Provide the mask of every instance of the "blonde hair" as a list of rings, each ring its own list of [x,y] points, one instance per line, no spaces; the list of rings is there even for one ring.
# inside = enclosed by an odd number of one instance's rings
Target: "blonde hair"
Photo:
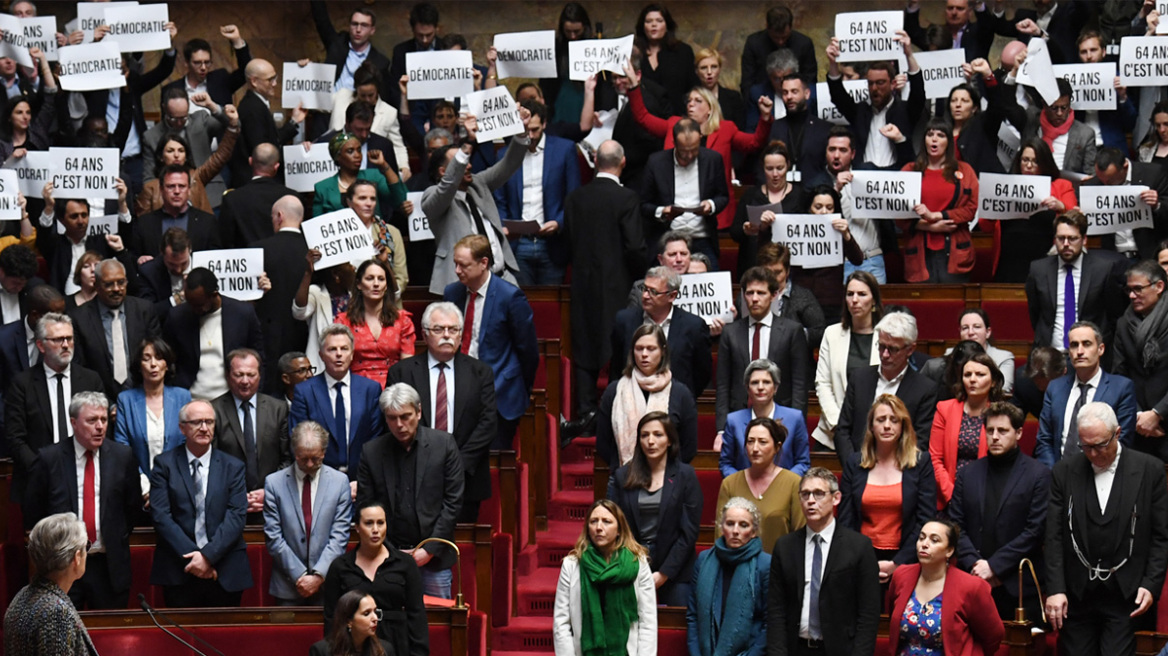
[[[697,93],[710,108],[710,115],[706,122],[700,125],[703,136],[708,136],[717,131],[723,118],[718,100],[714,96],[709,90],[699,86],[695,86],[690,92],[690,94]]]
[[[861,455],[860,466],[864,469],[870,469],[874,467],[877,461],[876,452],[876,438],[871,427],[875,416],[876,408],[881,405],[888,406],[901,423],[901,431],[896,452],[897,467],[902,471],[916,467],[918,456],[917,440],[911,417],[903,401],[898,397],[892,394],[881,394],[873,403],[868,413],[865,434],[860,451]]]
[[[586,514],[584,526],[582,531],[569,555],[579,559],[587,549],[594,548],[589,534],[588,525],[592,515],[598,507],[602,507],[611,513],[616,519],[618,532],[613,548],[614,553],[622,548],[626,548],[637,557],[648,557],[648,550],[635,539],[630,528],[624,513],[616,503],[608,499],[600,499],[593,503]]]
[[[718,51],[710,47],[703,47],[695,53],[694,59],[695,71],[702,60],[709,58],[715,59],[719,67],[720,68],[724,67],[724,59]]]

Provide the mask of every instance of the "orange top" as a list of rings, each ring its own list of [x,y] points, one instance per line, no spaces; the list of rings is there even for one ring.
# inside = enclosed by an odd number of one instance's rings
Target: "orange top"
[[[861,499],[861,533],[872,540],[874,548],[884,550],[898,550],[901,546],[902,512],[902,483],[897,483],[892,485],[866,485]]]
[[[399,310],[397,321],[391,326],[383,326],[378,338],[374,339],[367,325],[352,326],[346,313],[341,313],[335,318],[335,322],[348,326],[354,334],[354,352],[351,372],[372,380],[384,388],[389,368],[405,357],[414,356],[415,350],[416,336],[411,314],[405,310]]]

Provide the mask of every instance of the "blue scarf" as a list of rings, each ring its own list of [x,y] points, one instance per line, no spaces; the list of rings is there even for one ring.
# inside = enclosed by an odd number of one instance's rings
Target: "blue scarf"
[[[722,538],[717,539],[712,549],[717,562],[708,562],[701,568],[695,591],[698,639],[698,645],[701,656],[734,656],[747,652],[752,646],[751,642],[755,600],[768,591],[757,589],[756,573],[758,557],[762,551],[761,540],[756,537],[738,549],[729,549]],[[724,566],[736,564],[725,608],[719,619],[716,607],[720,605]]]

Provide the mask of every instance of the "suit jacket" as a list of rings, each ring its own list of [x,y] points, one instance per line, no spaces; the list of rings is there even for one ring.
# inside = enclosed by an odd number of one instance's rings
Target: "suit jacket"
[[[89,116],[106,117],[109,93],[118,92],[120,100],[117,125],[109,125],[111,142],[120,151],[125,148],[131,125],[137,129],[140,138],[147,132],[141,96],[163,82],[173,73],[176,57],[176,53],[172,50],[163,53],[157,66],[142,75],[131,69],[126,80],[126,85],[118,89],[105,89],[82,92]]]
[[[1069,374],[1051,381],[1044,395],[1033,458],[1050,468],[1063,456],[1063,427],[1071,391],[1078,383],[1073,369]],[[1121,429],[1121,441],[1126,445],[1132,444],[1136,435],[1136,390],[1131,378],[1103,371],[1093,400],[1106,403],[1115,410]]]
[[[286,402],[258,392],[252,399],[255,409],[255,434],[257,453],[257,472],[245,471],[248,491],[261,489],[267,476],[288,465],[292,462],[288,425],[288,406]],[[216,427],[214,442],[215,447],[245,463],[247,462],[243,431],[233,395],[229,392],[214,399],[211,403],[215,411]]]
[[[4,391],[17,375],[30,368],[36,361],[30,362],[28,353],[26,332],[27,322],[26,317],[20,320],[0,327],[0,376],[5,383],[0,383],[0,392]]]
[[[1168,201],[1161,201],[1158,207],[1152,209],[1154,227],[1135,229],[1133,233],[1140,259],[1156,259],[1159,241],[1168,229]],[[1161,166],[1157,164],[1129,160],[1131,178],[1130,185],[1144,185],[1158,192],[1162,198],[1168,198],[1168,180]],[[1109,250],[1115,250],[1115,234],[1102,235],[1102,247]],[[1102,184],[1097,177],[1093,176],[1081,182],[1084,186],[1096,186]],[[1093,163],[1090,172],[1094,172]]]
[[[626,165],[620,176],[623,184],[635,190],[642,189],[644,170],[650,156],[664,148],[664,139],[656,137],[636,122],[630,102],[626,102],[619,112],[613,127],[613,138],[625,146]],[[672,104],[665,89],[652,80],[643,79],[638,87],[641,91],[642,99],[649,113],[663,119],[668,119],[672,114]],[[616,109],[620,102],[611,84],[598,85],[596,105],[598,109]]]
[[[876,555],[869,538],[837,522],[823,566],[819,591],[820,622],[825,654],[831,656],[845,656],[874,653],[880,612],[880,584]],[[767,612],[767,653],[773,656],[800,653],[796,646],[799,641],[799,627],[804,599],[805,550],[808,538],[808,527],[803,527],[778,539],[772,552]]]
[[[147,255],[157,257],[162,252],[163,242],[163,220],[172,218],[161,209],[135,218],[131,248],[137,256]],[[188,210],[187,231],[190,241],[190,251],[196,251],[217,249],[222,246],[214,215],[190,206]]]
[[[448,424],[462,457],[462,467],[466,480],[465,499],[473,501],[480,501],[491,497],[489,466],[490,446],[497,432],[497,413],[495,397],[494,376],[490,366],[479,360],[458,352],[449,364],[453,369],[453,414],[448,417]],[[421,354],[402,360],[389,369],[385,387],[401,382],[407,383],[419,393],[422,409],[422,425],[433,428],[434,420],[431,411],[434,401],[431,397],[429,355]]]
[[[647,161],[641,195],[642,200],[641,209],[646,225],[646,243],[655,245],[662,235],[669,230],[670,221],[656,216],[657,207],[674,205],[675,193],[674,150],[670,149],[652,154]],[[718,214],[726,208],[730,200],[722,156],[717,152],[704,147],[699,150],[697,161],[700,200],[711,200],[715,210],[703,218],[706,233],[717,249]]]
[[[987,483],[989,468],[989,457],[970,463],[959,472],[953,498],[948,508],[950,518],[961,527],[956,563],[964,570],[970,570],[977,561],[984,559],[1012,597],[1018,596],[1018,569],[1022,558],[1030,558],[1041,572],[1043,537],[1049,500],[1050,472],[1037,461],[1019,452],[1000,495],[998,508],[986,509]],[[988,554],[983,546],[983,531],[987,524],[993,526],[998,547]],[[1038,594],[1029,577],[1024,577],[1027,594]]]
[[[1067,133],[1066,151],[1061,169],[1064,172],[1071,172],[1088,175],[1094,174],[1095,170],[1094,164],[1097,151],[1094,130],[1084,123],[1076,119]],[[1033,106],[1026,110],[1029,120],[1021,139],[1041,138],[1041,129],[1038,116],[1040,110]]]
[[[304,515],[293,464],[269,475],[264,482],[264,530],[267,549],[273,560],[269,593],[278,599],[301,600],[296,588],[296,579],[310,570],[325,578],[332,562],[346,551],[350,534],[350,520],[352,512],[351,493],[348,476],[328,466],[321,466],[317,473],[317,493],[312,509],[311,534],[306,545]]]
[[[901,565],[916,561],[916,541],[922,526],[936,516],[936,497],[933,467],[927,453],[919,452],[916,466],[902,471],[901,491],[902,495],[902,514],[900,536],[900,548],[892,560],[897,564]],[[857,532],[862,528],[862,498],[867,485],[870,470],[860,467],[860,453],[854,453],[844,462],[840,483],[842,499],[838,512],[838,519],[842,525]]]
[[[336,79],[340,79],[350,48],[348,30],[337,31],[329,16],[325,1],[316,0],[310,3],[311,11],[314,23],[326,51],[325,63],[336,65]],[[393,88],[397,88],[396,79],[384,77],[390,66],[390,60],[376,48],[371,45],[366,61],[371,62],[382,75],[384,81],[394,80]],[[404,73],[404,60],[402,64]]]
[[[1047,27],[1045,41],[1049,48],[1052,64],[1080,64],[1075,43],[1089,17],[1077,2],[1065,2],[1057,4]],[[995,32],[1013,40],[1020,40],[1025,44],[1031,37],[1018,32],[1016,24],[1027,19],[1038,22],[1038,11],[1028,8],[1018,8],[1012,20],[995,16],[992,11],[978,12],[979,21],[988,19],[988,24]]]
[[[474,219],[463,204],[455,200],[467,165],[456,156],[447,167],[442,179],[424,191],[422,207],[437,242],[437,248],[430,287],[430,293],[439,294],[449,285],[457,281],[452,257],[455,244],[465,236],[477,233]],[[512,274],[519,269],[504,232],[492,193],[501,187],[521,168],[528,141],[524,135],[512,139],[504,157],[489,168],[474,174],[466,193],[478,209],[487,229],[493,230],[502,247],[506,270]]]
[[[424,537],[441,537],[453,542],[455,524],[463,501],[464,489],[464,477],[461,465],[462,458],[453,437],[448,433],[418,426],[413,448],[420,449],[416,455],[415,508],[420,534]],[[390,432],[364,446],[358,472],[357,508],[367,501],[378,500],[385,504],[388,516],[394,516],[396,505],[396,473],[395,458],[391,450],[397,448],[396,439]],[[456,561],[454,551],[436,542],[422,547],[434,557],[426,568],[436,571],[450,568]]]
[[[215,69],[209,72],[205,82],[208,94],[215,103],[221,105],[232,104],[234,92],[246,83],[245,69],[251,58],[249,46],[245,43],[243,47],[234,50],[237,64],[237,68],[230,72],[223,68]],[[163,96],[168,89],[174,88],[185,89],[185,75],[163,86],[162,92]]]
[[[808,392],[812,384],[811,371],[811,351],[808,347],[802,326],[794,320],[772,314],[768,345],[764,348],[760,347],[760,355],[776,364],[781,372],[781,381],[775,395],[775,403],[806,413]],[[719,430],[725,426],[727,413],[748,407],[748,399],[745,386],[742,382],[747,365],[751,362],[752,335],[749,316],[744,316],[725,327],[719,339],[716,386],[716,423]]]
[[[991,11],[976,11],[977,22],[968,21],[961,39],[961,46],[965,53],[966,62],[971,62],[975,59],[988,57],[994,38],[994,25],[990,20],[994,18]],[[912,41],[920,50],[928,50],[926,30],[920,23],[920,11],[909,12],[905,11],[904,28]],[[1077,33],[1071,39],[1072,44]],[[1023,38],[1024,44],[1028,40]]]
[[[190,146],[190,151],[187,155],[187,162],[197,168],[210,159],[212,154],[211,143],[213,138],[221,139],[228,125],[228,120],[221,107],[219,114],[212,114],[207,111],[190,111],[185,127],[180,132]],[[156,152],[165,136],[175,131],[164,121],[160,121],[144,133],[142,140],[142,152],[144,163],[143,181],[157,179],[157,171],[155,170]],[[218,182],[220,196],[224,184]],[[185,82],[181,77],[177,82],[181,85]],[[214,196],[208,191],[209,199]]]
[[[288,195],[298,196],[298,193],[290,189],[274,178],[262,176],[253,178],[241,187],[232,191],[240,191],[245,193],[228,193],[224,195],[219,217],[220,241],[223,246],[229,248],[239,248],[250,247],[256,242],[274,236],[271,218],[271,208],[278,199]]]
[[[1056,311],[1062,311],[1057,305],[1058,292],[1057,285],[1063,281],[1059,271],[1066,266],[1056,254],[1032,262],[1025,286],[1029,315],[1035,337],[1034,346],[1053,346],[1061,348],[1063,344],[1052,344],[1051,340]],[[1080,255],[1083,259],[1080,279],[1077,290],[1077,320],[1094,322],[1102,330],[1104,344],[1111,344],[1115,325],[1109,307],[1119,290],[1112,290],[1108,282],[1113,263],[1097,253],[1086,251]]]
[[[662,573],[671,581],[686,583],[691,581],[696,552],[695,548],[703,505],[702,491],[693,467],[671,457],[667,462],[663,486],[660,491],[656,537],[650,548],[650,566],[652,571]],[[626,489],[623,484],[628,475],[628,466],[615,469],[608,483],[607,498],[616,503],[623,511],[633,535],[643,545],[639,497],[640,489]]]
[[[767,81],[766,68],[766,61],[770,54],[779,48],[770,38],[766,30],[762,30],[749,35],[743,47],[741,57],[741,89],[744,97],[748,97],[748,92],[752,85]],[[814,45],[811,39],[803,33],[792,30],[785,47],[792,51],[799,63],[800,75],[809,87],[814,88],[817,78],[818,70]]]
[[[248,160],[257,145],[269,142],[278,148],[291,141],[297,132],[297,125],[289,120],[284,125],[277,128],[271,110],[255,91],[248,89],[237,106],[240,122],[240,136],[233,153],[231,164],[231,185],[235,188],[241,187],[252,178],[252,170]],[[282,173],[277,175],[277,179],[282,182],[283,178]]]
[[[522,289],[492,274],[487,290],[482,312],[477,357],[494,371],[495,399],[499,415],[506,420],[517,420],[526,410],[539,361],[539,351],[534,327],[533,312]],[[461,283],[452,283],[444,288],[443,300],[454,303],[466,315],[468,289]]]
[[[156,313],[149,302],[130,296],[126,296],[120,309],[125,319],[125,329],[124,336],[128,351],[126,358],[127,377],[121,384],[115,380],[111,353],[107,342],[101,314],[104,307],[99,298],[80,306],[70,314],[74,322],[77,362],[97,372],[102,379],[106,396],[110,399],[116,399],[119,393],[133,382],[132,372],[137,363],[132,363],[132,354],[143,339],[159,337],[161,331]]]
[[[141,387],[127,389],[118,395],[116,419],[114,429],[114,440],[130,447],[134,455],[140,473],[148,477],[152,471],[147,434],[147,422],[145,392]],[[178,387],[164,386],[163,393],[164,402],[163,409],[165,428],[163,451],[168,451],[185,444],[185,436],[181,433],[178,415],[183,406],[192,401],[189,390]]]
[[[171,301],[172,291],[170,275],[161,257],[155,256],[153,259],[138,267],[137,275],[138,281],[138,297],[153,304],[155,314],[161,325],[166,321],[170,310],[174,306]]]
[[[57,234],[55,225],[49,228],[38,227],[36,239],[36,248],[46,261],[48,274],[48,283],[60,290],[64,289],[67,281],[72,279],[74,272],[70,266],[72,257],[71,242],[64,234]],[[128,245],[119,252],[114,252],[109,246],[104,235],[92,235],[85,238],[85,250],[91,250],[100,254],[103,259],[115,258],[126,267],[128,282],[131,282],[127,293],[136,293],[136,282],[134,273],[137,269],[135,255],[129,251]],[[30,289],[34,286],[30,284],[25,287]],[[27,313],[22,310],[22,316]]]
[[[188,303],[183,302],[169,311],[163,334],[164,339],[175,349],[177,362],[175,385],[188,388],[194,383],[201,368],[200,362],[201,350],[199,346],[200,320]],[[265,348],[258,319],[250,304],[221,296],[222,343],[224,356],[237,348],[250,348],[262,354]]]
[[[330,437],[325,456],[325,464],[347,472],[350,480],[356,480],[357,466],[360,460],[364,444],[380,435],[384,428],[383,417],[377,403],[381,390],[381,385],[355,374],[350,375],[350,397],[353,408],[349,408],[350,420],[346,427],[348,432],[347,440],[343,442],[335,436],[335,404],[330,401],[326,373],[321,373],[297,385],[289,413],[289,433],[302,421],[311,420],[321,424],[329,431]]]
[[[873,403],[880,375],[878,365],[853,370],[849,375],[847,389],[834,435],[837,454],[842,464],[852,452],[860,451],[867,428],[867,417]],[[899,385],[896,396],[904,402],[912,418],[919,449],[927,451],[937,400],[937,386],[932,380],[908,367]]]
[[[772,418],[786,427],[788,431],[787,437],[782,446],[781,453],[776,461],[779,466],[801,476],[810,468],[809,436],[803,414],[794,409],[775,403]],[[719,454],[719,468],[724,478],[751,466],[745,448],[746,427],[753,418],[753,409],[746,408],[732,412],[727,416],[723,435],[722,448]]]
[[[826,157],[825,150],[832,125],[815,115],[809,106],[801,125],[795,131],[801,133],[797,152],[792,152],[792,162],[801,173],[804,188],[810,190],[817,181],[826,184],[834,184],[834,180],[829,179],[826,172]],[[789,115],[773,121],[769,138],[794,146],[792,139],[792,117]],[[820,176],[823,180],[816,180],[816,176]]]
[[[549,254],[558,265],[565,266],[568,262],[569,254],[566,241],[563,237],[566,226],[565,200],[568,195],[580,186],[580,175],[575,144],[567,139],[546,135],[544,140],[542,176],[544,221],[558,221],[560,229],[547,238]],[[521,166],[501,188],[494,190],[494,196],[501,220],[523,220],[523,194],[524,180],[523,167]]]
[[[847,366],[851,337],[851,331],[845,328],[841,322],[829,326],[825,329],[819,349],[819,356],[816,366],[815,382],[816,394],[821,410],[821,416],[812,436],[819,442],[826,445],[832,445],[835,426],[838,423],[847,389],[849,373]],[[879,365],[879,351],[877,341],[877,334],[873,332],[869,365]]]
[[[991,656],[997,653],[1005,632],[988,583],[951,565],[944,581],[941,626],[945,653],[960,656]],[[893,574],[887,596],[887,604],[894,627],[890,627],[889,653],[897,654],[901,619],[908,601],[912,595],[921,573],[919,563],[898,568]]]
[[[301,321],[289,321],[289,312],[305,272],[308,248],[303,234],[298,231],[282,231],[270,237],[254,243],[253,247],[263,249],[265,271],[271,282],[271,289],[255,302],[254,307],[264,336],[266,367],[266,391],[271,394],[281,394],[282,388],[278,367],[279,358],[285,353],[292,351],[304,351],[308,341],[308,323]]]
[[[202,549],[198,548],[195,537],[196,508],[194,487],[188,460],[188,452],[185,447],[164,452],[157,457],[151,477],[150,505],[157,538],[150,580],[153,585],[182,585],[188,580],[183,568],[190,562],[181,555],[199,550],[219,574],[217,580],[225,591],[236,592],[252,587],[253,579],[243,535],[247,504],[244,465],[241,461],[216,449],[211,449],[211,464],[203,475],[207,476],[204,504],[205,524],[208,540]]]
[[[675,377],[670,388],[668,402],[668,415],[678,430],[679,458],[684,463],[690,463],[697,454],[697,417],[695,397],[689,389]],[[621,464],[619,460],[619,448],[612,422],[613,408],[620,379],[612,379],[601,398],[598,409],[596,435],[596,454],[614,469]]]
[[[692,391],[695,399],[701,394],[709,383],[712,366],[711,340],[708,327],[702,319],[678,307],[674,307],[667,342],[670,355],[670,367],[674,380],[682,383]],[[609,367],[609,381],[615,381],[621,376],[632,349],[632,334],[646,321],[643,310],[639,308],[624,308],[614,316],[611,337],[612,358]]]
[[[856,136],[855,147],[856,158],[853,167],[860,168],[859,164],[870,164],[863,158],[868,138],[885,138],[881,135],[871,135],[871,120],[874,112],[870,102],[857,103],[845,89],[842,78],[833,79],[829,77],[827,81],[831,101],[850,124]],[[913,127],[925,108],[924,84],[922,75],[919,71],[908,75],[910,94],[907,101],[903,100],[898,93],[893,95],[887,113],[887,122],[895,124],[904,135],[913,134]],[[911,160],[911,139],[905,139],[906,146],[892,145],[896,163],[897,169]]]

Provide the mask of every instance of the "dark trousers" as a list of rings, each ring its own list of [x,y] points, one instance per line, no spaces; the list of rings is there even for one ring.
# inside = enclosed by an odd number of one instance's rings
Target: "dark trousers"
[[[1081,598],[1068,593],[1068,613],[1058,639],[1059,652],[1060,656],[1130,656],[1135,654],[1134,634],[1137,629],[1137,618],[1131,618],[1130,613],[1135,608],[1134,597],[1125,597],[1113,582],[1100,585],[1089,585]]]
[[[114,590],[109,573],[108,559],[106,553],[92,553],[87,556],[86,572],[82,578],[73,583],[68,594],[77,610],[120,610],[128,607],[129,590],[118,591]]]
[[[230,592],[224,590],[217,580],[201,579],[188,574],[185,581],[178,585],[164,586],[164,600],[168,608],[198,608],[221,607],[239,607],[242,591]]]
[[[494,442],[491,447],[492,450],[515,450],[514,441],[519,422],[518,418],[511,420],[505,419],[500,414],[497,418],[497,435]]]
[[[600,393],[598,389],[599,370],[590,370],[573,363],[573,393],[575,397],[575,414],[572,419],[579,419],[588,413],[597,411]]]
[[[478,520],[481,501],[477,500],[464,499],[463,504],[460,510],[457,522],[461,523],[477,524]]]

